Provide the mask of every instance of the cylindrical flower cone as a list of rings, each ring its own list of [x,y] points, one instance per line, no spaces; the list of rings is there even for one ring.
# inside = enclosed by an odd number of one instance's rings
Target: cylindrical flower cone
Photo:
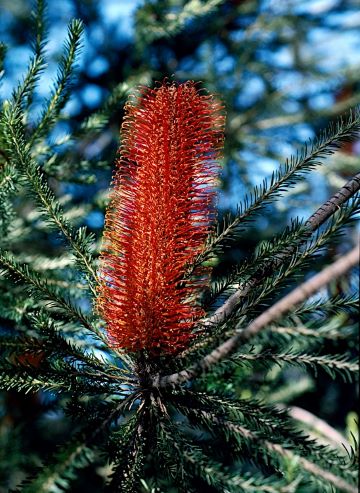
[[[209,273],[206,268],[195,269],[191,279],[183,279],[187,268],[202,251],[214,218],[214,199],[219,168],[217,161],[222,144],[224,118],[221,113],[221,106],[211,96],[201,93],[192,81],[183,84],[165,83],[154,89],[143,88],[139,96],[126,104],[126,114],[121,132],[122,140],[120,155],[113,181],[110,203],[106,215],[104,238],[101,259],[99,295],[97,302],[98,309],[105,322],[111,344],[129,351],[147,350],[154,354],[178,352],[188,346],[194,326],[204,315],[196,300],[201,289],[208,281]]]

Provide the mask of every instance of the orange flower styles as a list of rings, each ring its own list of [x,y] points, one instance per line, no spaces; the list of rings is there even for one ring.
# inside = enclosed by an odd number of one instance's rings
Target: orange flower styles
[[[183,279],[189,266],[202,251],[214,217],[214,195],[219,168],[217,161],[222,144],[224,118],[221,114],[221,106],[209,95],[201,93],[192,81],[183,84],[165,83],[154,89],[142,88],[138,97],[128,102],[121,132],[122,142],[117,168],[113,179],[110,203],[106,215],[100,273],[99,296],[97,302],[98,311],[106,322],[110,342],[116,347],[131,351],[146,349],[152,354],[176,353],[188,346],[194,326],[205,314],[196,301],[200,289],[206,284],[209,273],[206,268],[195,269],[192,279]]]

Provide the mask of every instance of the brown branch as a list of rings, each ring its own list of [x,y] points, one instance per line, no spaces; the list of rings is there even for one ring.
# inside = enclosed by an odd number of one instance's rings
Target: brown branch
[[[341,491],[348,493],[358,493],[357,487],[350,484],[342,478],[337,476],[331,472],[323,469],[306,459],[297,455],[293,452],[288,449],[284,449],[281,445],[272,443],[268,441],[264,441],[265,445],[268,450],[273,450],[284,457],[289,459],[298,458],[298,464],[305,470],[311,474],[316,477],[320,477],[330,483],[334,486]]]
[[[217,417],[208,412],[200,411],[202,415],[220,425],[226,426],[230,430],[243,436],[248,439],[261,442],[268,451],[275,452],[284,458],[292,460],[296,460],[297,464],[315,477],[320,477],[330,483],[341,491],[348,493],[357,493],[357,488],[346,481],[342,478],[329,471],[323,469],[312,462],[300,456],[291,450],[290,449],[286,449],[279,444],[270,442],[271,441],[261,439],[255,432],[251,431],[244,427],[223,419]]]
[[[318,434],[325,439],[327,443],[331,443],[345,452],[351,453],[351,446],[344,436],[331,426],[323,420],[306,410],[302,408],[296,406],[292,406],[286,408],[289,415],[292,418],[303,423],[313,430]]]
[[[283,262],[291,256],[295,252],[295,247],[291,247],[283,251],[282,255],[277,255],[271,263],[267,266],[265,270],[262,268],[255,272],[252,278],[243,286],[230,296],[224,304],[215,311],[216,312],[203,323],[207,327],[221,323],[234,311],[240,300],[244,297],[258,284],[268,275],[283,264]],[[309,217],[304,226],[304,235],[298,246],[304,243],[313,232],[314,232],[339,209],[339,207],[352,197],[356,192],[360,190],[360,172],[352,178],[332,197],[328,201],[322,205]]]
[[[252,321],[248,327],[244,329],[237,328],[237,333],[219,346],[206,356],[199,362],[186,369],[174,374],[161,377],[159,375],[154,378],[153,385],[159,387],[179,384],[190,380],[195,377],[200,373],[227,356],[234,351],[240,342],[245,342],[259,333],[263,328],[289,311],[295,306],[303,302],[334,279],[339,277],[346,273],[348,270],[359,262],[359,244],[354,249],[296,288]]]
[[[255,319],[246,329],[241,332],[241,339],[244,341],[257,334],[262,329],[270,323],[278,319],[284,314],[288,312],[295,306],[303,302],[334,279],[339,277],[344,274],[352,267],[358,263],[359,259],[359,245],[358,245],[344,256],[340,258],[307,281],[296,288]]]
[[[350,199],[356,192],[360,190],[360,172],[352,178],[332,197],[324,204],[306,221],[305,226],[308,229],[312,232],[314,231],[335,213],[343,203]]]

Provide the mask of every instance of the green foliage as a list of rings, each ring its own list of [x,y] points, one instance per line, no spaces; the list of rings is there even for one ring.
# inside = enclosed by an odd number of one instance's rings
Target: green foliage
[[[139,477],[141,477],[145,460],[145,455],[144,450],[147,446],[146,431],[144,428],[143,417],[140,412],[139,416],[135,415],[130,418],[127,423],[123,425],[121,430],[113,433],[110,437],[110,448],[112,452],[110,456],[113,463],[113,472],[111,476],[111,480],[106,490],[110,492],[119,492],[130,493],[137,490],[139,485]]]
[[[191,0],[185,4],[183,10],[178,7],[169,5],[169,8],[164,7],[164,5],[159,6],[148,4],[143,11],[139,10],[138,19],[140,26],[149,14],[155,15],[158,21],[145,30],[139,28],[139,34],[142,38],[142,43],[151,43],[161,38],[174,35],[181,30],[184,26],[190,22],[198,21],[204,21],[204,17],[215,12],[217,7],[225,1],[223,0],[210,0],[205,3],[198,0]]]
[[[287,161],[284,166],[275,171],[269,180],[264,180],[262,184],[251,191],[238,206],[237,213],[224,219],[217,232],[207,248],[198,260],[199,263],[207,259],[229,241],[236,241],[239,232],[243,230],[246,223],[253,220],[253,215],[262,211],[268,204],[276,199],[302,179],[304,173],[321,164],[323,159],[332,154],[341,147],[342,143],[355,140],[360,130],[360,121],[359,110],[349,113],[347,120],[340,119],[335,125],[330,125],[329,130],[324,130],[317,140],[307,145],[294,157]]]
[[[38,81],[45,67],[46,39],[45,5],[39,0],[33,18],[35,32],[32,54],[27,71],[9,99],[1,103],[0,124],[0,388],[10,395],[30,394],[39,399],[46,393],[53,399],[48,411],[66,413],[66,428],[61,430],[61,447],[48,458],[42,449],[33,453],[31,471],[21,464],[22,475],[11,488],[28,493],[76,491],[78,477],[85,478],[89,472],[101,482],[99,489],[109,492],[226,492],[311,493],[329,491],[356,492],[355,451],[347,455],[336,445],[324,445],[306,434],[286,412],[271,403],[289,403],[295,394],[288,390],[303,377],[308,388],[324,373],[349,385],[356,381],[358,366],[354,360],[357,342],[354,323],[358,307],[358,295],[349,283],[342,289],[330,279],[328,291],[293,308],[250,340],[213,364],[205,365],[193,381],[186,369],[245,327],[306,276],[321,270],[318,261],[323,254],[330,264],[340,234],[350,234],[359,211],[359,178],[353,178],[354,189],[336,203],[336,211],[324,204],[325,216],[314,225],[294,217],[289,226],[266,240],[258,242],[253,252],[229,268],[227,274],[217,276],[203,301],[209,316],[197,329],[199,334],[184,354],[154,358],[147,354],[125,354],[110,345],[102,321],[91,307],[96,297],[97,264],[100,239],[86,228],[83,218],[90,209],[103,210],[107,200],[103,191],[83,205],[63,195],[62,183],[88,184],[101,182],[101,170],[111,167],[109,161],[80,156],[80,144],[100,136],[135,84],[151,79],[146,72],[137,74],[115,86],[104,103],[71,129],[61,142],[51,140],[58,123],[67,118],[63,111],[71,95],[83,31],[81,20],[71,20],[53,88],[38,118],[32,114]],[[205,261],[220,261],[230,246],[239,242],[244,233],[251,234],[255,218],[298,183],[304,183],[308,173],[345,144],[359,136],[360,114],[357,110],[338,120],[245,197],[235,213],[224,220],[188,273]],[[138,47],[180,34],[185,27],[210,18],[225,1],[190,1],[180,11],[168,5],[160,10],[157,2],[147,2],[137,11]],[[16,443],[6,459],[15,471],[19,467],[20,439],[15,431],[8,436]],[[213,323],[208,322],[234,293],[239,297],[229,313]],[[182,371],[179,381],[162,385],[158,382]],[[158,14],[150,30],[143,20],[150,14]],[[0,44],[0,75],[6,49]],[[5,437],[0,430],[0,451]]]
[[[77,470],[86,466],[92,460],[93,456],[92,451],[86,447],[86,444],[80,440],[72,440],[72,442],[66,446],[65,450],[60,450],[56,455],[52,464],[47,465],[45,468],[40,468],[35,474],[33,478],[29,478],[21,484],[21,491],[28,493],[43,493],[47,492],[56,493],[60,493],[68,488],[69,481],[76,478]]]
[[[33,144],[39,139],[46,135],[56,122],[61,111],[63,109],[71,94],[71,78],[73,74],[73,68],[75,60],[79,51],[81,37],[83,33],[83,26],[81,20],[73,20],[68,27],[68,38],[64,47],[64,52],[60,60],[58,68],[58,73],[50,99],[47,102],[44,110],[29,143]]]
[[[279,365],[286,364],[303,366],[308,365],[312,367],[315,371],[318,366],[328,372],[330,376],[334,378],[338,372],[343,378],[346,383],[347,380],[351,381],[353,377],[353,373],[356,376],[359,370],[359,366],[356,361],[348,361],[348,357],[341,355],[324,355],[318,356],[311,354],[305,354],[289,352],[275,353],[268,351],[252,354],[250,351],[245,354],[237,354],[233,359],[234,362],[238,364],[245,364],[249,361],[256,361],[265,365],[271,365],[273,362]]]

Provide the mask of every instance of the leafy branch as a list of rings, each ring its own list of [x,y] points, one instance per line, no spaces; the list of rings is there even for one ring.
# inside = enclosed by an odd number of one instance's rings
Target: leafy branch
[[[73,75],[73,67],[81,45],[81,37],[84,29],[81,21],[75,19],[70,24],[68,28],[68,38],[65,44],[64,53],[61,58],[59,65],[58,73],[51,98],[48,102],[47,106],[44,110],[42,116],[29,140],[29,147],[32,147],[35,142],[43,136],[44,132],[48,133],[52,126],[56,123],[61,110],[63,109],[71,94],[71,78]]]
[[[284,262],[290,258],[297,250],[311,235],[314,232],[322,226],[326,220],[337,211],[352,197],[360,190],[360,173],[352,178],[332,197],[327,202],[320,206],[314,214],[305,222],[303,230],[303,236],[299,235],[300,241],[288,246],[277,254],[269,261],[265,267],[260,264],[260,267],[252,274],[251,279],[247,281],[245,285],[232,294],[215,312],[212,316],[207,319],[206,324],[209,326],[220,323],[228,317],[238,304],[241,298],[245,297],[258,284],[263,281],[265,277],[272,273],[275,269],[281,267]]]
[[[231,431],[239,434],[251,440],[258,441],[271,453],[275,452],[284,459],[295,459],[295,463],[300,467],[308,472],[316,478],[320,478],[328,482],[341,491],[348,493],[356,493],[357,489],[356,487],[332,472],[323,469],[314,463],[303,457],[299,457],[294,451],[288,449],[277,443],[274,443],[268,440],[259,439],[256,433],[246,429],[242,426],[213,417],[207,412],[207,417],[210,417],[213,421],[219,425],[226,426]]]
[[[69,243],[78,262],[85,273],[89,283],[89,286],[94,295],[96,294],[94,284],[96,277],[91,250],[91,246],[93,242],[93,236],[87,234],[85,228],[81,228],[76,231],[73,230],[68,221],[64,218],[64,214],[59,203],[47,183],[39,167],[31,156],[29,146],[25,138],[23,126],[21,122],[21,114],[20,110],[9,103],[6,107],[2,116],[8,150],[11,160],[14,164],[24,176],[29,189],[29,193],[34,196],[42,213],[49,223],[62,233]]]
[[[350,113],[347,120],[339,119],[335,125],[330,125],[309,148],[307,144],[299,154],[285,163],[284,167],[273,173],[269,185],[265,179],[263,185],[254,189],[252,193],[244,199],[244,205],[240,205],[237,215],[232,219],[224,223],[224,228],[218,235],[211,239],[208,246],[191,267],[189,273],[193,272],[194,268],[212,256],[221,246],[224,242],[230,239],[234,240],[240,226],[251,220],[254,213],[258,213],[274,198],[303,178],[303,173],[309,171],[321,163],[322,159],[332,154],[346,142],[354,140],[360,132],[360,111],[356,110]],[[306,225],[306,229],[314,230],[319,227],[320,221],[324,222],[337,205],[344,202],[360,188],[360,173],[355,178],[349,181],[338,194],[327,202],[323,211],[319,210],[311,217]]]
[[[347,254],[295,289],[255,319],[247,328],[243,329],[238,328],[237,334],[223,343],[206,356],[199,362],[191,367],[174,374],[165,376],[158,376],[154,378],[153,383],[154,387],[160,387],[168,385],[176,385],[190,380],[200,373],[227,356],[232,353],[241,342],[247,341],[254,336],[270,323],[277,319],[297,305],[307,299],[313,294],[334,279],[343,275],[351,268],[358,263],[359,255],[359,245]]]
[[[27,286],[33,294],[35,294],[39,300],[47,302],[48,308],[56,307],[71,320],[79,321],[85,328],[92,332],[95,332],[97,336],[103,336],[93,326],[90,321],[83,313],[70,303],[70,301],[62,297],[53,287],[49,286],[47,279],[40,279],[39,274],[32,272],[28,266],[16,263],[9,253],[3,252],[5,253],[0,254],[0,267],[16,281],[21,282]]]
[[[292,365],[297,365],[304,366],[309,365],[316,371],[318,366],[319,367],[323,368],[328,374],[334,378],[336,374],[340,374],[344,380],[351,382],[353,378],[353,373],[355,377],[359,370],[359,366],[356,361],[350,361],[345,355],[318,355],[295,353],[290,351],[283,353],[273,353],[270,351],[264,351],[260,353],[254,353],[242,354],[238,353],[230,358],[231,361],[239,365],[246,364],[251,361],[255,361],[267,366],[272,362],[280,366],[284,363]]]

